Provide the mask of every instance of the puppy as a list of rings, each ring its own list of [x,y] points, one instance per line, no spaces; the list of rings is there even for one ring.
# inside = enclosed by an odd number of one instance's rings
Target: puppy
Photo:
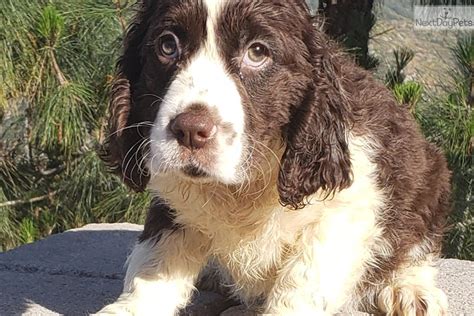
[[[101,314],[140,315],[175,315],[188,304],[200,272],[211,260],[218,264],[222,283],[244,302],[264,313],[287,315],[330,315],[358,310],[396,315],[444,315],[448,312],[445,295],[435,285],[436,270],[432,265],[438,257],[449,205],[450,175],[441,152],[423,138],[410,113],[396,102],[388,90],[355,64],[322,32],[320,23],[312,18],[304,0],[142,0],[124,42],[124,52],[118,64],[118,75],[113,87],[109,122],[110,134],[104,146],[106,160],[130,187],[138,191],[148,188],[155,196],[142,234],[129,259],[123,294],[115,303],[102,309]]]

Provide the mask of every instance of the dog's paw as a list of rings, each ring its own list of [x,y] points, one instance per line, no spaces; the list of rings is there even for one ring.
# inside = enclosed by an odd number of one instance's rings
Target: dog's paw
[[[379,305],[384,313],[390,316],[398,315],[409,316],[444,316],[448,315],[448,305],[446,295],[440,290],[433,287],[428,289],[422,288],[404,287],[406,288],[386,288],[381,294],[384,299],[379,301]]]

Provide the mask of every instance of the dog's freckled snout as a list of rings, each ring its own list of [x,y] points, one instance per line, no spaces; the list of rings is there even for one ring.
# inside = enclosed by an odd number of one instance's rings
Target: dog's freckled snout
[[[205,147],[214,137],[217,131],[217,127],[207,111],[190,111],[178,115],[175,119],[170,122],[170,129],[180,144],[190,149],[200,149]]]

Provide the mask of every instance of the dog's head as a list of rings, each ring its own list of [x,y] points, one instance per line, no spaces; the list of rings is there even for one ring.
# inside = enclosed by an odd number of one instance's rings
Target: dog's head
[[[205,182],[218,182],[229,185],[239,185],[248,179],[249,170],[258,166],[258,161],[278,143],[284,144],[277,186],[282,204],[298,208],[304,205],[304,198],[321,190],[328,195],[349,186],[351,181],[351,166],[347,140],[347,130],[351,120],[349,101],[344,96],[340,83],[342,75],[333,46],[315,25],[303,0],[142,0],[135,18],[124,41],[124,52],[118,64],[118,77],[113,86],[109,123],[110,134],[105,145],[106,159],[133,189],[143,190],[153,175],[169,173],[175,176]]]

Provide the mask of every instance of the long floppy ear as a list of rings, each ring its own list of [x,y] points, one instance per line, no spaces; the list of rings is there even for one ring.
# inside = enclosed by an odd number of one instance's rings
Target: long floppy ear
[[[326,37],[313,28],[310,36],[308,36],[307,45],[311,54],[311,63],[313,67],[313,82],[307,94],[305,99],[299,107],[295,108],[290,122],[286,129],[286,139],[287,147],[282,159],[278,185],[281,203],[285,206],[289,206],[295,209],[303,208],[306,203],[305,198],[316,193],[321,193],[321,197],[325,199],[350,186],[352,182],[351,162],[348,146],[348,133],[352,119],[350,102],[342,86],[342,77],[341,70],[344,57],[339,57],[340,53]]]
[[[119,175],[126,184],[134,190],[139,192],[144,190],[149,180],[149,176],[144,164],[143,159],[146,151],[148,127],[142,122],[133,100],[133,91],[142,71],[143,65],[140,53],[144,38],[148,29],[149,20],[152,13],[148,0],[139,2],[136,15],[128,30],[123,42],[124,50],[117,64],[117,75],[112,85],[108,116],[108,129],[106,137],[101,149],[101,157],[114,172]]]

